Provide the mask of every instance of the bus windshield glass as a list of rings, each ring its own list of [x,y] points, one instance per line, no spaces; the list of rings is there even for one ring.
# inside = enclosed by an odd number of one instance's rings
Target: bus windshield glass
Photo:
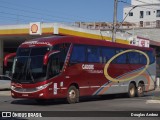
[[[34,48],[19,48],[17,52],[17,56],[14,60],[12,71],[12,75],[13,81],[15,81],[21,83],[33,83],[41,81],[45,78],[46,74],[45,69],[43,66],[43,58],[46,53],[50,51],[50,48],[48,47],[36,47]]]

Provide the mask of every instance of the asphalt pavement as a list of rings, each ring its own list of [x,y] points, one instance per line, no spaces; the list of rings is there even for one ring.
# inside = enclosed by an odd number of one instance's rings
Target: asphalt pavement
[[[88,111],[94,112],[92,113],[96,115],[99,112],[103,111],[107,113],[108,115],[107,111],[113,111],[113,115],[115,111],[142,111],[160,111],[160,104],[158,103],[147,103],[148,100],[157,100],[160,96],[160,90],[159,88],[154,91],[149,92],[145,94],[145,97],[125,98],[127,97],[111,97],[109,98],[107,97],[103,99],[99,97],[94,97],[86,98],[81,100],[80,103],[74,104],[67,104],[63,101],[58,101],[50,102],[44,105],[38,104],[33,100],[25,99],[13,99],[10,94],[10,91],[0,91],[0,111],[16,111],[23,112],[24,114],[25,111],[34,112],[38,111],[39,112],[47,111],[48,113],[52,112],[54,112],[49,115],[53,115],[55,111],[62,111],[60,116],[58,117],[52,117],[32,118],[24,118],[24,120],[74,120],[101,120],[138,120],[136,119],[145,120],[159,120],[160,118],[154,117],[140,117],[142,118],[136,117],[117,117],[116,115],[111,117],[89,117],[91,116],[85,117],[59,117],[64,115],[65,114],[71,114],[71,113],[66,111],[83,111],[83,112],[86,116]],[[10,120],[16,120],[19,118],[13,118]],[[0,120],[6,120],[8,119],[0,118]],[[76,112],[79,114],[81,113]]]

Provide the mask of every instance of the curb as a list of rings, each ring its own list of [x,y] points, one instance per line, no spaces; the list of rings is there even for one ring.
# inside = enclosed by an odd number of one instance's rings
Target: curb
[[[146,102],[147,104],[152,103],[156,103],[160,104],[160,100],[147,100]]]
[[[0,91],[0,96],[11,96],[11,92],[9,90],[7,91]]]

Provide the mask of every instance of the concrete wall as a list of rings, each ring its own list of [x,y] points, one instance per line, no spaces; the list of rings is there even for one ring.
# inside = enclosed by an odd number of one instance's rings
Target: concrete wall
[[[149,3],[149,4],[156,3],[160,3],[160,1],[158,0],[141,0],[139,1],[135,0],[131,0],[131,4],[134,5],[139,5]]]
[[[160,42],[160,29],[158,28],[152,28],[150,29],[144,28],[142,29],[138,29],[126,30],[127,32],[138,35],[139,36],[146,38],[150,38],[148,39],[155,41]]]
[[[123,17],[124,19],[127,14],[128,14],[129,10],[131,12],[133,12],[133,16],[129,16],[129,14],[126,19],[125,20],[125,21],[130,22],[135,22],[133,23],[142,21],[144,22],[153,21],[160,20],[160,17],[157,17],[157,10],[160,10],[160,7],[158,6],[148,6],[150,7],[144,6],[146,7],[137,7],[132,10],[131,11],[132,7],[124,7],[123,13]],[[140,18],[140,11],[143,11],[143,18]],[[150,15],[146,15],[148,14],[145,12],[150,11]]]
[[[132,10],[131,10],[133,7],[133,5],[139,5],[154,4],[160,4],[160,0],[142,0],[138,1],[136,0],[132,0],[131,3],[132,6],[128,6],[124,7],[123,14],[123,18],[125,18],[129,11],[133,13],[133,16],[129,16],[129,14],[125,20],[127,22],[139,23],[140,21],[147,22],[155,21],[160,20],[160,17],[159,12],[157,15],[157,10],[160,10],[160,6],[159,5],[155,5],[141,6],[136,7]],[[143,18],[141,17],[140,16],[140,11],[143,11]],[[147,13],[150,12],[150,14]],[[157,16],[158,14],[158,18]]]

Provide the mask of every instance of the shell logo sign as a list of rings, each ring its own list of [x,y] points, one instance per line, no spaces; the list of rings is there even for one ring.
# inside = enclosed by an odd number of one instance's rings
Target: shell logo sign
[[[39,22],[33,22],[35,23],[30,23],[30,27],[29,31],[30,35],[41,35],[42,33],[41,27],[41,23]]]
[[[112,57],[105,65],[104,70],[104,74],[106,78],[107,79],[113,82],[123,82],[131,80],[139,76],[145,72],[149,65],[150,61],[150,60],[148,56],[145,52],[139,50],[129,49],[131,50],[126,50],[119,53]],[[141,54],[145,56],[147,62],[145,66],[144,64],[144,68],[140,70],[137,74],[131,77],[123,78],[124,79],[113,78],[109,75],[108,70],[110,64],[114,59],[123,54],[128,53],[129,52],[136,52]]]
[[[38,25],[37,24],[33,24],[31,27],[32,34],[33,33],[37,33],[38,29]]]

